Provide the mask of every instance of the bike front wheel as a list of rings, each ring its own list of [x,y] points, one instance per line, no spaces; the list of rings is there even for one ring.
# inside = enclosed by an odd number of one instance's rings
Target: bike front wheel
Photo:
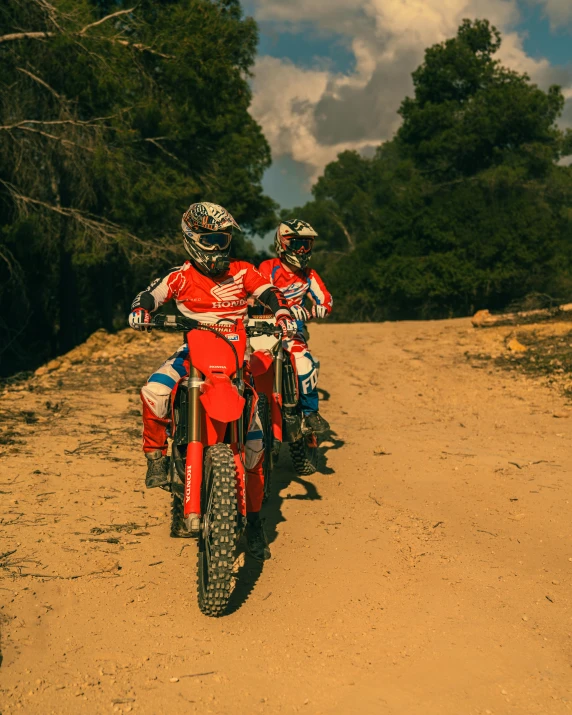
[[[224,614],[230,598],[237,540],[239,533],[238,508],[236,486],[236,469],[233,453],[228,444],[216,444],[205,449],[203,484],[203,519],[199,539],[198,566],[198,605],[203,614],[216,617]]]

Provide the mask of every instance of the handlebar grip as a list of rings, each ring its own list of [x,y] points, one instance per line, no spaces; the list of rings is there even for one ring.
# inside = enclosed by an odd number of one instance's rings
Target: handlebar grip
[[[200,322],[191,318],[184,316],[181,316],[160,314],[155,316],[149,325],[147,327],[154,328],[171,329],[181,331],[189,331],[200,326]]]

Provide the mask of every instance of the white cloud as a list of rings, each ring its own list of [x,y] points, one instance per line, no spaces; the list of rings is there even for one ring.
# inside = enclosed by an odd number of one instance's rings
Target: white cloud
[[[316,108],[323,97],[328,96],[328,89],[333,79],[327,71],[307,70],[297,67],[290,62],[270,57],[262,57],[257,61],[253,86],[254,94],[250,112],[262,125],[265,135],[272,148],[274,160],[284,155],[289,155],[296,161],[306,164],[311,168],[312,180],[315,180],[325,165],[336,158],[337,154],[346,149],[360,150],[372,142],[362,139],[337,142],[335,145],[319,142],[316,137],[317,131]]]
[[[500,59],[515,70],[528,73],[535,82],[544,87],[555,82],[572,88],[570,72],[552,67],[546,59],[535,60],[525,54],[521,36],[509,30],[519,19],[517,0],[291,0],[256,0],[255,18],[261,21],[271,22],[277,31],[292,32],[313,23],[317,30],[344,35],[350,39],[356,67],[350,74],[336,73],[320,69],[301,69],[288,60],[265,57],[258,58],[253,85],[254,97],[251,111],[262,127],[276,158],[285,154],[309,166],[313,180],[344,148],[363,150],[392,137],[400,122],[397,110],[402,99],[412,92],[411,72],[421,63],[425,48],[452,36],[464,18],[486,17],[504,32]],[[572,0],[529,0],[560,8],[572,10]]]

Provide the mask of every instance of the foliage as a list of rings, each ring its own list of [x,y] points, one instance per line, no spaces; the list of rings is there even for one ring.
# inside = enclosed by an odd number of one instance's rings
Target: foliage
[[[527,76],[506,69],[493,57],[501,44],[500,33],[487,22],[465,20],[456,37],[427,49],[424,62],[413,74],[415,94],[401,103],[402,124],[394,139],[380,146],[372,160],[347,151],[326,168],[313,189],[314,201],[287,213],[309,220],[321,234],[314,261],[335,294],[337,319],[366,320],[445,317],[468,314],[479,308],[499,309],[531,292],[547,292],[569,298],[572,291],[571,252],[572,240],[572,170],[556,162],[572,151],[571,135],[558,129],[556,121],[563,107],[563,95],[557,86],[542,92]]]
[[[2,302],[0,372],[33,366],[49,355],[70,348],[94,329],[123,319],[133,294],[153,275],[181,260],[179,229],[181,214],[191,201],[210,200],[225,205],[248,231],[265,231],[274,221],[274,203],[261,192],[261,176],[270,162],[270,151],[259,127],[247,112],[251,97],[247,78],[256,51],[257,29],[252,19],[243,19],[238,0],[143,0],[134,7],[124,2],[91,0],[8,0],[0,6],[0,298]],[[254,255],[251,243],[238,237],[234,248],[243,255]]]

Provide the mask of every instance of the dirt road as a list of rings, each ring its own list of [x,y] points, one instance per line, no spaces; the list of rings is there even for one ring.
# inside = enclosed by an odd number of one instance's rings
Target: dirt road
[[[243,556],[231,614],[218,620],[203,617],[195,604],[195,544],[169,538],[169,495],[143,490],[144,463],[139,451],[139,383],[176,346],[176,337],[151,339],[135,334],[93,343],[90,351],[37,378],[3,395],[4,427],[0,472],[3,629],[1,683],[2,714],[132,713],[372,713],[386,715],[555,714],[572,712],[572,614],[571,435],[564,397],[527,378],[489,369],[487,362],[470,363],[463,354],[485,339],[464,321],[367,325],[321,325],[312,329],[312,346],[322,362],[323,411],[335,430],[335,439],[325,443],[322,471],[307,480],[293,478],[285,449],[275,476],[275,493],[265,512],[274,557],[261,569]]]

